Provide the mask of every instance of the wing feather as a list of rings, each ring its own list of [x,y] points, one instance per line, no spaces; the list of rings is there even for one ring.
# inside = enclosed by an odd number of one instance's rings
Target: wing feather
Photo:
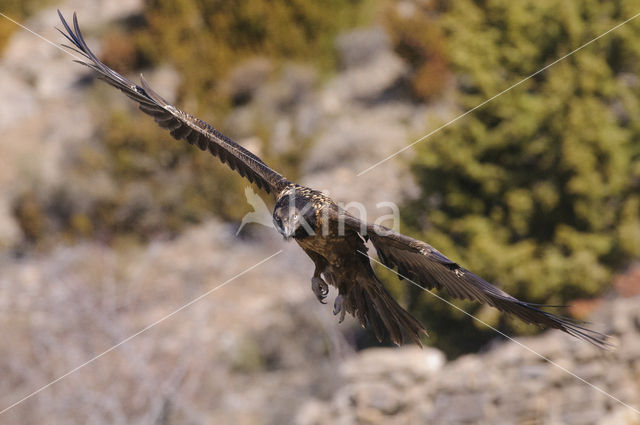
[[[361,233],[363,228],[367,230],[367,236],[375,247],[380,262],[391,269],[396,269],[400,279],[407,279],[426,289],[443,289],[455,298],[473,300],[489,305],[519,318],[525,322],[562,330],[571,335],[605,349],[612,347],[607,336],[579,325],[576,321],[546,312],[534,304],[521,301],[495,286],[449,259],[429,244],[393,231],[383,226],[368,223],[364,226],[360,220],[344,211],[334,212],[333,219],[340,220],[348,227]]]
[[[145,79],[141,77],[141,87],[134,83],[102,63],[88,47],[80,30],[76,14],[73,14],[73,30],[62,15],[58,10],[59,16],[65,31],[58,29],[72,46],[62,45],[84,57],[88,61],[75,61],[90,68],[97,73],[98,77],[125,93],[128,97],[137,102],[140,110],[153,117],[160,127],[167,129],[174,138],[187,141],[204,151],[207,150],[242,176],[268,192],[276,194],[290,184],[288,180],[265,164],[260,158],[233,141],[205,122],[173,106],[152,89]]]

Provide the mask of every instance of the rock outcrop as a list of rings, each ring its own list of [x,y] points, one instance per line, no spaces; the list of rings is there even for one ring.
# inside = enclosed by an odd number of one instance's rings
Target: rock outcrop
[[[598,424],[640,425],[640,346],[640,297],[607,300],[593,319],[594,323],[604,327],[618,345],[617,350],[603,352],[585,343],[570,338],[558,331],[547,332],[540,336],[507,341],[482,354],[465,356],[443,365],[441,354],[436,351],[413,349],[386,349],[366,350],[351,358],[339,369],[340,389],[328,401],[313,400],[306,403],[298,414],[299,425],[350,424],[555,424],[576,425]]]

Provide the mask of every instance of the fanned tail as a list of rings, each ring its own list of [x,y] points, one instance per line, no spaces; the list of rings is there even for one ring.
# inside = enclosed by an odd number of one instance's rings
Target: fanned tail
[[[376,277],[373,275],[360,278],[349,290],[347,294],[342,294],[346,311],[358,319],[363,327],[372,330],[379,341],[383,341],[386,334],[395,345],[402,345],[407,339],[422,347],[420,338],[423,334],[428,335],[426,328],[406,310],[396,302]]]

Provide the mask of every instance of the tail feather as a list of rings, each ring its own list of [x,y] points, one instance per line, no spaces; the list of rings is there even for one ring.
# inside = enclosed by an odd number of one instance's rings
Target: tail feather
[[[345,306],[348,312],[359,320],[362,326],[373,331],[377,339],[381,342],[387,334],[391,341],[397,345],[402,345],[408,339],[422,347],[420,336],[429,334],[422,324],[395,301],[379,281],[374,277],[366,277],[355,282],[346,294],[342,294],[345,299]]]

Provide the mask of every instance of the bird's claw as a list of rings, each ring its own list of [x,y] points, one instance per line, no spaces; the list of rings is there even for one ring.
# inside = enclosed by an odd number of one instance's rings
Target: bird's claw
[[[313,277],[311,280],[311,284],[312,290],[316,296],[319,302],[326,305],[325,299],[328,294],[329,290],[328,284],[325,281],[318,277]]]
[[[334,303],[334,307],[333,314],[336,315],[340,314],[338,323],[342,323],[345,317],[346,310],[345,309],[343,303],[343,299],[342,295],[339,294],[335,299]]]

